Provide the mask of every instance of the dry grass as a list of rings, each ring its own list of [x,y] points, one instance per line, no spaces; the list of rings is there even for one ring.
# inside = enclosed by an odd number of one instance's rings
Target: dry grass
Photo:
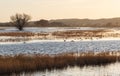
[[[77,39],[81,40],[88,39],[93,40],[94,38],[97,39],[110,37],[114,37],[116,38],[120,37],[120,34],[118,33],[107,33],[111,31],[107,30],[69,30],[67,31],[59,31],[50,33],[46,33],[40,32],[42,33],[38,32],[40,33],[28,32],[2,32],[1,31],[0,36],[5,36],[7,37],[8,36],[13,38],[1,39],[0,38],[0,42],[16,42],[25,41],[34,40],[34,39],[37,40],[49,39],[47,40],[52,39]]]
[[[64,37],[68,38],[79,37],[97,37],[99,38],[104,37],[120,37],[120,34],[118,33],[114,34],[116,33],[112,34],[114,33],[106,33],[111,31],[107,30],[71,30],[69,31],[61,31],[55,32],[51,35],[58,37],[63,37],[64,39]]]
[[[27,32],[2,32],[4,33],[0,33],[0,36],[7,36],[20,37],[24,37],[37,36],[47,36],[49,34],[47,33],[39,33],[35,34],[37,33]]]
[[[46,56],[40,55],[34,55],[30,56],[22,55],[18,55],[13,57],[11,56],[1,56],[0,59],[0,75],[6,74],[17,73],[26,72],[39,71],[37,70],[42,71],[44,71],[46,69],[51,70],[56,68],[57,69],[61,69],[65,68],[69,66],[73,66],[77,65],[78,66],[93,65],[102,65],[115,62],[120,58],[116,56],[100,55],[90,55],[78,56],[71,54],[62,54],[60,55],[51,56],[47,55]]]
[[[47,35],[48,36],[50,34],[46,33],[39,33],[25,32],[1,32],[0,35],[0,37],[3,36],[9,37],[7,38],[0,39],[0,42],[14,42],[27,41],[35,39],[45,39]],[[10,39],[10,37],[11,37],[11,38]]]
[[[7,33],[4,32],[2,33],[0,33],[0,36],[11,36],[16,37],[20,36],[21,37],[30,36],[34,36],[34,33],[26,32],[5,32]]]

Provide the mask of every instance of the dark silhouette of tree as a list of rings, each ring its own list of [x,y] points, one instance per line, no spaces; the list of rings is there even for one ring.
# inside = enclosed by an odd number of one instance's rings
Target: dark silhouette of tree
[[[40,20],[35,22],[36,25],[44,27],[49,26],[49,21],[47,20],[42,19]]]
[[[50,26],[59,27],[64,27],[68,25],[63,24],[65,23],[59,22],[52,22],[51,21]]]
[[[23,30],[23,28],[26,24],[31,18],[29,15],[25,14],[17,14],[15,15],[10,17],[11,21],[12,24],[21,31]]]
[[[114,25],[110,22],[109,22],[104,26],[109,27],[113,26]]]

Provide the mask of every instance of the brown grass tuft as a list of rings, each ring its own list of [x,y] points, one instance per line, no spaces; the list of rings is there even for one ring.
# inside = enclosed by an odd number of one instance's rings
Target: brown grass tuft
[[[69,66],[77,66],[75,65],[79,66],[92,65],[102,65],[115,62],[120,58],[117,56],[110,56],[106,55],[108,56],[102,55],[91,55],[77,56],[70,54],[72,55],[68,54],[63,54],[65,55],[57,55],[53,56],[45,55],[47,56],[39,55],[30,56],[26,55],[18,55],[13,57],[11,56],[1,56],[0,59],[0,75],[7,74],[15,73],[28,72],[39,71],[37,70],[42,71],[44,71],[46,69],[50,70],[55,69],[61,69],[65,68]]]

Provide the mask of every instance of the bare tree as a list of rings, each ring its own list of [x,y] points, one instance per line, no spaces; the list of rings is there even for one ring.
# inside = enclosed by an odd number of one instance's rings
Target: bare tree
[[[26,24],[31,18],[29,15],[25,14],[17,14],[15,15],[10,17],[12,24],[21,31],[23,30],[23,28]]]

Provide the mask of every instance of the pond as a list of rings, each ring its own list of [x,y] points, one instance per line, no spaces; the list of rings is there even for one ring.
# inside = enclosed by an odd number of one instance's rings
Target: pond
[[[25,43],[13,44],[0,44],[0,55],[9,55],[24,54],[56,54],[68,52],[83,52],[92,51],[96,52],[109,51],[119,51],[120,49],[120,40],[105,40],[101,41],[84,41],[68,42],[59,42],[55,41],[51,42],[50,41],[46,42],[35,42],[27,43],[23,44]]]
[[[120,67],[120,63],[118,62],[104,66],[86,66],[81,68],[76,66],[77,67],[68,67],[67,69],[59,70],[54,70],[50,71],[46,70],[45,72],[40,72],[28,73],[24,73],[17,75],[20,76],[120,76],[120,68],[117,67]]]
[[[73,30],[98,30],[102,29],[109,30],[119,30],[120,28],[119,27],[115,28],[99,27],[25,27],[23,31],[32,32],[51,32],[60,31]],[[14,32],[19,31],[14,27],[0,27],[0,32]]]

